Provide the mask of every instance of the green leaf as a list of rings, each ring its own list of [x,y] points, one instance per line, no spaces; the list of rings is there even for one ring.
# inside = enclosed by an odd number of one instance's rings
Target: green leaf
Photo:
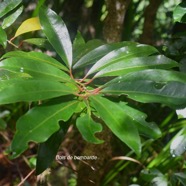
[[[51,45],[48,41],[47,39],[43,38],[32,38],[24,40],[23,39],[23,43],[27,43],[35,45],[41,48],[47,49],[48,50],[53,51],[53,47]]]
[[[73,64],[77,63],[78,60],[82,57],[88,53],[92,50],[104,44],[103,41],[97,39],[91,40],[84,44],[83,43],[78,45],[80,46],[78,47],[73,48]]]
[[[62,102],[58,100],[56,100],[56,102],[41,105],[31,109],[17,121],[16,129],[16,133],[14,137],[11,145],[12,157],[14,158],[18,156],[27,149],[28,145],[28,142],[32,141],[38,143],[44,142],[45,141],[54,133],[60,129],[59,122],[60,120],[64,121],[68,121],[69,119],[72,115],[77,106],[78,102],[79,101],[72,101]]]
[[[186,23],[186,2],[185,1],[176,6],[175,10],[173,12],[173,16],[175,23],[176,21],[179,22]]]
[[[0,131],[5,130],[7,126],[6,122],[1,118],[0,119]]]
[[[4,29],[12,25],[20,15],[21,14],[23,10],[23,6],[20,7],[11,14],[4,19],[2,24],[2,28]]]
[[[175,82],[186,83],[186,74],[181,72],[165,70],[161,69],[147,69],[145,70],[138,71],[136,72],[132,72],[122,76],[116,78],[110,81],[104,85],[106,87],[110,85],[118,83],[127,81],[144,80],[149,80],[159,82],[159,83],[164,82]]]
[[[140,176],[141,176],[143,180],[150,182],[153,178],[158,177],[162,177],[163,175],[158,169],[152,168],[150,169],[143,169],[140,174]]]
[[[74,69],[86,66],[96,62],[97,61],[104,55],[109,51],[110,51],[112,47],[108,44],[104,44],[106,45],[102,45],[92,50],[80,58],[73,67]]]
[[[23,0],[4,0],[4,1],[0,3],[0,19],[2,17],[11,11],[19,5],[22,1]]]
[[[176,178],[184,185],[182,186],[186,186],[186,172],[181,172],[180,173],[176,173],[173,175],[177,177]]]
[[[136,43],[132,42],[122,42],[120,43],[106,44],[99,46],[95,48],[92,49],[94,50],[91,50],[80,58],[73,67],[74,69],[95,63],[105,55],[110,52],[127,45],[132,46],[136,45]]]
[[[51,165],[52,161],[54,160],[60,146],[62,141],[63,140],[67,130],[68,124],[67,126],[64,122],[60,127],[60,129],[56,132],[50,136],[48,140],[40,144],[39,145],[39,146],[37,154],[36,173],[36,175],[38,175],[40,174]]]
[[[91,104],[96,110],[100,116],[101,118],[105,123],[117,137],[127,145],[138,155],[141,153],[141,144],[140,139],[137,128],[134,123],[133,119],[125,113],[123,109],[118,104],[108,100],[109,99],[104,98],[100,96],[91,96],[90,98]]]
[[[62,20],[60,16],[59,16],[54,12],[46,7],[42,6],[40,9],[39,16],[40,22],[42,26],[43,31],[51,44],[58,54],[63,60],[70,69],[72,65],[72,45],[69,34],[67,28],[65,24]]]
[[[0,81],[5,80],[9,80],[15,78],[28,78],[29,76],[29,75],[21,73],[20,71],[20,73],[12,72],[11,72],[7,70],[1,69],[0,72]]]
[[[151,185],[154,186],[168,186],[168,182],[165,176],[159,176],[161,177],[156,177],[151,181]]]
[[[0,45],[2,45],[5,50],[7,43],[7,37],[6,33],[2,28],[1,26],[0,28]]]
[[[186,151],[186,131],[185,134],[177,136],[172,140],[170,147],[170,151],[173,157],[180,156]]]
[[[168,104],[166,105],[178,108],[183,107],[186,105],[186,74],[172,71],[160,70],[144,70],[137,72],[133,72],[120,77],[116,78],[113,80],[104,85],[106,87],[100,92],[104,93],[109,94],[115,95],[113,94],[119,95],[123,94],[134,100],[145,103],[154,102]]]
[[[172,141],[172,139],[165,145],[164,145],[162,149],[155,158],[152,159],[147,166],[149,168],[157,167],[155,166],[157,165],[161,168],[165,167],[163,166],[165,165],[167,170],[172,169],[172,167],[177,167],[178,163],[181,160],[178,158],[171,157],[173,158],[171,158],[170,153],[170,145]],[[180,129],[174,136],[175,139],[176,137],[181,135],[185,133],[185,126],[184,128],[185,123],[183,119],[183,123],[179,128],[175,127],[178,129]],[[173,130],[173,131],[175,134],[175,130]],[[165,130],[167,130],[166,127]],[[171,160],[171,164],[170,161],[170,159]],[[170,129],[172,130],[172,128]]]
[[[80,32],[78,31],[76,36],[73,42],[73,51],[79,50],[78,49],[79,47],[85,44],[85,41]]]
[[[89,114],[85,114],[81,116],[76,120],[76,125],[79,131],[82,135],[83,138],[87,141],[91,143],[93,143],[98,144],[103,142],[103,140],[99,140],[99,139],[95,137],[95,133],[100,132],[102,131],[102,127],[101,124],[94,121]]]
[[[70,76],[69,76],[64,72],[57,68],[47,63],[43,63],[44,59],[43,61],[40,60],[39,62],[37,59],[33,58],[32,59],[28,58],[25,59],[24,57],[11,57],[0,62],[0,68],[3,69],[8,70],[12,72],[19,72],[28,74],[34,78],[44,79],[47,80],[47,79],[52,81],[52,80],[64,82],[70,82],[71,80]],[[51,62],[52,64],[52,61]]]
[[[29,59],[40,62],[44,63],[49,64],[62,70],[68,71],[68,69],[62,64],[60,62],[49,56],[44,53],[38,52],[30,52],[16,51],[13,51],[9,52],[2,56],[2,59],[12,57],[19,57]]]
[[[142,112],[131,107],[126,105],[126,104],[121,102],[120,105],[123,110],[128,116],[132,118],[133,122],[137,128],[140,134],[145,136],[149,138],[157,139],[157,138],[161,137],[161,132],[157,125],[153,122],[148,122],[146,121],[147,115]]]
[[[177,109],[176,112],[178,119],[186,118],[186,108],[182,108],[184,109]]]
[[[154,48],[154,47],[146,45],[139,44],[137,45],[130,45],[122,47],[118,49],[116,49],[108,53],[94,64],[93,66],[88,72],[86,76],[87,76],[100,70],[112,64],[114,64],[122,61],[123,62],[126,60],[137,57],[144,56],[142,57],[147,56],[151,54],[159,52]]]
[[[38,0],[37,3],[36,7],[33,12],[32,15],[32,17],[38,16],[40,7],[45,4],[45,1],[47,0]]]
[[[106,76],[116,76],[123,75],[130,72],[137,71],[145,69],[166,69],[178,66],[178,63],[162,55],[159,55],[157,56],[140,57],[136,58],[130,58],[123,61],[120,61],[116,63],[110,65],[104,68],[97,73],[96,74],[94,77],[94,78]]]
[[[0,105],[5,104],[18,102],[23,101],[36,101],[43,100],[51,98],[53,98],[65,95],[74,94],[76,90],[73,89],[67,86],[63,83],[53,81],[45,80],[36,80],[30,79],[26,80],[22,79],[13,79],[9,80],[1,81],[0,92]]]

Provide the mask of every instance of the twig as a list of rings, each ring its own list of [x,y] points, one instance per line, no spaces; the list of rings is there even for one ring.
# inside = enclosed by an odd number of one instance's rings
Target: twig
[[[33,173],[35,170],[34,168],[21,182],[16,186],[21,186]]]
[[[109,161],[119,160],[123,160],[130,161],[136,163],[140,165],[144,168],[146,167],[139,161],[133,158],[125,156],[117,156],[119,157],[114,157]]]
[[[11,42],[11,40],[7,40],[7,42],[16,48],[20,48],[18,46]]]

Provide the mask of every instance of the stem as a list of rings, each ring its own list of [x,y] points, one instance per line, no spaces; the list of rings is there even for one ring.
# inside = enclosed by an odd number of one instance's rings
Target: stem
[[[18,46],[19,49],[23,44],[23,41],[22,40]]]
[[[74,78],[74,77],[72,73],[72,69],[70,69],[69,74],[70,72],[70,76],[73,80]]]
[[[99,93],[101,89],[99,86],[98,88],[94,89],[91,93],[95,95],[95,94],[99,94]]]
[[[82,78],[80,82],[82,82],[86,79],[88,75],[86,74],[83,78],[83,80]]]
[[[87,85],[90,84],[94,79],[95,78],[93,78],[89,80],[89,81],[83,84]]]
[[[11,42],[13,40],[11,39],[12,40],[7,40],[7,42],[16,48],[18,48],[20,47]]]
[[[16,37],[12,37],[10,40],[11,43],[15,38]]]
[[[22,181],[17,185],[20,186],[32,175],[35,170],[34,168]]]
[[[91,110],[88,99],[86,98],[85,97],[84,101],[87,107],[87,112],[90,117],[91,115]]]

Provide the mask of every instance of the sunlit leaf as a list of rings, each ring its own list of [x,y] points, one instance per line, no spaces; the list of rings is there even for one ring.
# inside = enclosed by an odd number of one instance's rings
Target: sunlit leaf
[[[103,140],[99,140],[96,136],[95,138],[95,133],[100,132],[102,131],[102,127],[101,124],[94,121],[89,114],[85,114],[81,116],[76,120],[76,125],[78,129],[82,135],[83,138],[87,141],[91,143],[93,143],[98,144],[103,142]]]
[[[109,76],[116,76],[123,75],[130,72],[137,71],[145,69],[166,69],[178,66],[178,63],[162,55],[157,55],[159,56],[152,56],[144,57],[132,58],[126,59],[110,65],[105,68],[104,68],[97,73],[96,74],[94,77],[94,78],[98,77]]]
[[[171,139],[166,145],[164,145],[161,151],[161,152],[158,153],[156,157],[151,160],[153,161],[150,161],[147,167],[149,168],[158,167],[155,165],[157,165],[161,168],[165,167],[163,166],[165,165],[167,170],[172,169],[172,167],[175,167],[175,169],[179,167],[179,163],[177,163],[181,160],[172,156],[171,158],[170,147],[170,145],[172,141]],[[177,129],[179,130],[176,135],[174,137],[175,139],[178,135],[179,136],[185,133],[185,127],[184,129],[185,123],[185,121],[181,121],[182,125],[178,129],[177,126],[176,127],[176,132],[177,130]],[[171,130],[175,128],[173,127],[171,127]],[[167,134],[167,130],[165,127],[166,132]],[[173,131],[175,132],[174,129]]]
[[[87,53],[82,56],[76,63],[73,68],[75,69],[81,67],[91,64],[95,63],[105,55],[108,53],[124,46],[134,46],[138,43],[130,42],[123,42],[119,43],[107,44],[102,44],[102,45],[95,48],[92,49],[94,50],[91,50]]]
[[[87,54],[92,50],[93,50],[98,47],[105,44],[104,43],[104,42],[100,40],[96,39],[92,39],[94,40],[91,40],[84,44],[83,43],[77,47],[75,48],[73,48],[73,64],[76,64],[80,59],[81,58]],[[82,66],[81,65],[76,68],[80,67],[82,67],[85,65],[83,63]]]
[[[139,44],[137,45],[132,45],[121,47],[110,52],[107,51],[107,54],[95,63],[92,68],[88,71],[87,75],[89,75],[98,71],[112,64],[114,64],[123,61],[133,58],[143,56],[147,56],[151,54],[159,52],[154,48],[154,47],[146,45]]]
[[[20,15],[21,14],[23,10],[23,6],[20,7],[14,12],[8,16],[3,20],[2,27],[4,29],[12,25]]]
[[[4,0],[4,1],[0,3],[0,19],[2,17],[11,11],[19,5],[22,1],[23,0]]]
[[[7,42],[7,37],[6,33],[2,28],[1,26],[0,29],[0,45],[4,46],[2,47],[5,48],[6,48]]]
[[[74,94],[76,90],[73,89],[67,86],[63,83],[57,82],[58,81],[42,80],[35,80],[29,79],[31,80],[19,79],[13,79],[9,80],[1,81],[0,92],[1,92],[0,101],[0,105],[5,104],[23,101],[35,101],[44,100],[46,99],[58,97],[64,95]]]
[[[57,131],[60,127],[58,123],[60,120],[67,121],[72,115],[78,103],[78,101],[74,101],[62,102],[57,101],[55,102],[41,105],[30,110],[17,121],[16,129],[16,133],[14,137],[11,145],[12,157],[14,158],[18,156],[27,149],[28,143],[28,142],[33,141],[39,143],[46,141],[53,133]]]
[[[39,18],[37,17],[33,17],[35,18],[30,18],[26,20],[20,25],[15,34],[14,38],[20,35],[24,34],[28,32],[34,31],[41,30],[41,26],[39,20]]]
[[[71,68],[72,64],[72,45],[68,31],[66,26],[61,17],[57,15],[54,11],[43,6],[40,9],[39,15],[39,19],[42,26],[42,29],[46,36],[49,41],[58,54],[66,64],[67,66]]]
[[[171,143],[170,147],[170,151],[173,157],[180,156],[186,151],[186,132],[185,134],[178,136],[175,137]]]
[[[158,177],[162,177],[163,175],[158,169],[152,168],[150,169],[143,169],[140,174],[143,180],[150,182],[153,178]]]
[[[159,176],[161,177],[156,177],[151,181],[151,185],[154,186],[168,186],[168,182],[165,176]]]
[[[176,173],[173,175],[177,177],[176,178],[184,185],[182,186],[186,186],[186,172],[181,172],[180,173]]]
[[[176,110],[176,113],[179,119],[182,118],[186,118],[186,108],[182,109],[180,109]]]
[[[186,23],[186,2],[185,1],[183,2],[176,6],[176,7],[173,12],[173,17],[175,22],[178,21],[176,22],[181,22]]]
[[[96,110],[105,123],[116,136],[123,142],[127,145],[138,155],[140,154],[141,150],[141,144],[139,134],[137,128],[134,123],[133,118],[132,118],[125,113],[124,111],[118,104],[108,100],[108,99],[98,96],[91,96],[90,99],[92,105]]]
[[[8,110],[3,110],[5,111],[1,111],[0,114],[0,118],[3,118],[9,115],[10,115],[10,111]]]

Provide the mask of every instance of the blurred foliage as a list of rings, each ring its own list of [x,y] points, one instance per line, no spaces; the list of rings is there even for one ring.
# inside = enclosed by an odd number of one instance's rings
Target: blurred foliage
[[[23,0],[24,9],[22,14],[14,25],[17,28],[19,24],[27,18],[34,17],[38,15],[39,8],[42,4],[46,4],[47,6],[52,8],[57,14],[61,15],[68,28],[70,31],[72,39],[75,37],[77,30],[81,32],[86,40],[97,38],[103,39],[102,32],[105,18],[107,14],[106,4],[104,0],[67,0],[69,1],[62,0],[58,0],[50,1],[44,0],[34,1]],[[123,39],[126,40],[138,41],[141,34],[144,21],[144,9],[149,5],[149,0],[132,0],[125,16],[123,35]],[[161,45],[171,37],[174,24],[173,17],[173,10],[175,6],[181,2],[181,0],[163,0],[158,10],[155,23],[154,36],[155,41],[154,45]],[[15,33],[15,30],[12,30],[12,33]]]

